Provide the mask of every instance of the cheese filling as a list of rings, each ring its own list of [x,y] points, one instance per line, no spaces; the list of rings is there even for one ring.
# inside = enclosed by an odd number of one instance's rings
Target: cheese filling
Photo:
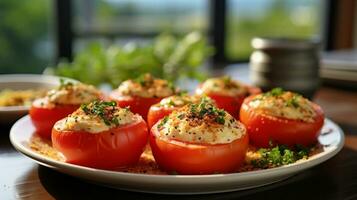
[[[314,122],[314,120],[316,113],[312,104],[310,101],[300,95],[291,92],[285,91],[280,90],[282,89],[275,89],[270,92],[258,95],[248,103],[249,106],[255,109],[255,111],[263,114],[270,115],[283,118],[297,120],[301,120],[307,122]]]
[[[124,125],[132,123],[136,121],[141,117],[132,113],[129,109],[116,107],[116,102],[99,102],[95,101],[87,105],[85,104],[81,106],[78,110],[71,114],[67,117],[57,122],[54,126],[55,129],[61,131],[85,131],[91,133],[98,133],[109,130],[115,127]]]
[[[213,103],[213,102],[209,97],[195,96],[190,95],[186,94],[183,94],[179,95],[175,95],[168,97],[164,98],[160,101],[159,105],[163,107],[181,107],[190,103],[198,103],[200,102],[202,98],[204,98],[211,103]]]
[[[192,143],[205,144],[223,144],[230,143],[235,140],[241,138],[246,132],[244,125],[237,121],[229,114],[223,110],[218,109],[213,105],[202,100],[199,104],[193,104],[187,105],[180,109],[172,113],[168,116],[162,119],[156,127],[158,130],[159,137],[168,140],[175,140]]]
[[[175,94],[175,89],[168,81],[161,79],[156,79],[150,75],[146,74],[136,80],[128,80],[121,83],[117,90],[119,94],[123,95],[124,96],[134,96],[147,98],[166,97]]]
[[[244,96],[248,94],[248,90],[246,86],[238,81],[237,81],[225,76],[226,77],[222,77],[207,79],[201,86],[199,93],[210,94],[217,94],[227,96]]]
[[[34,103],[38,106],[41,107],[56,107],[54,106],[58,104],[69,105],[80,105],[84,103],[88,103],[92,101],[100,99],[102,93],[93,86],[80,83],[65,82],[64,84],[63,80],[58,88],[48,91],[46,96],[44,98],[36,100]]]

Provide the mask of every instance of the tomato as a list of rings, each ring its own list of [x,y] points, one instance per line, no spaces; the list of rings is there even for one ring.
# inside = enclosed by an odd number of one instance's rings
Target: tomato
[[[248,86],[247,85],[249,94],[248,95],[240,96],[232,96],[224,95],[213,93],[205,94],[209,97],[214,100],[218,108],[219,108],[223,109],[231,114],[234,118],[239,119],[239,114],[240,108],[243,102],[246,97],[253,94],[257,94],[261,93],[261,90],[256,87]],[[196,94],[202,94],[203,92],[200,88],[200,87],[196,90]]]
[[[136,164],[140,157],[146,145],[148,136],[148,130],[145,122],[140,116],[137,121],[133,123],[113,128],[107,131],[96,133],[90,133],[83,131],[59,131],[54,128],[52,130],[52,139],[53,147],[63,154],[66,158],[66,162],[79,165],[96,168],[105,169],[112,169]]]
[[[161,138],[157,132],[157,125],[154,125],[151,130],[150,139],[150,145],[155,159],[160,168],[168,172],[176,172],[179,174],[201,174],[224,173],[233,172],[239,168],[244,161],[249,142],[247,134],[238,139],[226,144],[196,144],[175,140],[165,140]]]
[[[269,147],[273,142],[273,145],[281,144],[282,145],[286,145],[292,147],[295,145],[300,145],[307,146],[315,144],[319,135],[324,122],[324,115],[322,109],[317,105],[313,103],[313,107],[316,113],[315,117],[314,122],[306,122],[299,120],[295,120],[277,117],[264,114],[257,113],[253,108],[249,107],[249,102],[255,97],[253,96],[246,98],[240,111],[240,118],[242,123],[246,126],[249,136],[251,142],[254,146],[263,147]]]
[[[126,96],[122,96],[116,92],[115,91],[110,94],[110,99],[116,101],[118,104],[118,106],[123,108],[125,107],[129,107],[131,111],[140,115],[146,120],[147,118],[148,112],[151,106],[152,105],[160,102],[162,98],[157,97],[149,98],[142,97]]]
[[[168,107],[160,106],[160,104],[156,104],[151,106],[148,113],[147,120],[149,128],[150,128],[158,121],[164,117],[168,115],[174,111],[175,110],[179,108],[180,107]]]
[[[29,112],[32,122],[36,129],[36,131],[41,137],[49,139],[51,138],[51,131],[54,124],[59,120],[67,116],[76,110],[79,106],[80,105],[57,105],[54,107],[42,107],[35,101],[32,105]]]

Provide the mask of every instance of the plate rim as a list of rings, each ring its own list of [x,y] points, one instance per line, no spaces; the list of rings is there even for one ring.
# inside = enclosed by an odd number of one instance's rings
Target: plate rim
[[[119,176],[138,178],[149,178],[157,180],[162,179],[172,178],[185,179],[194,179],[198,178],[203,179],[213,179],[229,177],[246,177],[264,174],[271,174],[279,171],[284,168],[285,169],[292,169],[298,165],[303,167],[296,172],[301,171],[324,162],[329,159],[336,155],[343,148],[345,139],[344,133],[340,127],[336,123],[326,117],[325,120],[330,124],[334,125],[338,132],[340,137],[340,142],[336,144],[335,148],[331,149],[331,150],[320,153],[313,156],[312,160],[303,161],[290,164],[278,167],[253,171],[222,174],[194,175],[168,175],[146,174],[132,173],[109,170],[98,169],[67,163],[49,158],[38,153],[30,150],[30,148],[16,141],[16,134],[15,129],[23,123],[30,121],[29,115],[26,115],[15,122],[10,131],[10,140],[15,149],[26,156],[43,165],[46,165],[46,167],[57,168],[63,167],[66,168],[74,168],[77,170],[84,170],[91,173],[99,173],[108,175],[113,173]]]

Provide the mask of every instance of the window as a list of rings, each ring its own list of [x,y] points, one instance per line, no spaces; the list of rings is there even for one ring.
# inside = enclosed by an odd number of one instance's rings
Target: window
[[[177,0],[173,1],[159,0],[88,0],[75,0],[73,6],[74,6],[73,27],[75,35],[75,49],[79,49],[85,44],[92,41],[98,41],[103,43],[108,42],[124,42],[130,39],[135,39],[142,40],[146,38],[151,38],[160,33],[165,31],[177,34],[184,34],[194,30],[198,30],[206,33],[208,29],[208,1],[204,0]]]
[[[2,0],[0,2],[0,73],[41,73],[46,66],[53,60],[53,43],[50,31],[51,19],[52,13],[50,12],[51,6],[51,1],[47,0],[30,0],[24,1]]]
[[[253,37],[258,36],[283,37],[304,38],[321,38],[323,29],[324,7],[323,0],[312,1],[310,0],[242,0],[229,0],[227,3],[226,30],[226,43],[225,56],[230,60],[247,60],[252,50],[250,42]]]

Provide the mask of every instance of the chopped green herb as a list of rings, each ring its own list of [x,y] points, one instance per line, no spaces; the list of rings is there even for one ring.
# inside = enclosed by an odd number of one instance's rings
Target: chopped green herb
[[[117,103],[114,101],[107,102],[103,101],[95,101],[89,104],[83,104],[81,105],[81,109],[88,115],[94,115],[98,116],[103,120],[105,124],[109,126],[112,124],[118,125],[119,123],[118,119],[112,114],[115,112]]]
[[[135,79],[133,80],[138,83],[142,86],[144,87],[149,86],[154,82],[154,78],[151,74],[145,73],[147,74],[143,74],[139,76]]]
[[[283,94],[284,92],[284,90],[282,88],[278,87],[276,88],[275,88],[270,91],[266,93],[265,94],[265,95],[270,96],[278,96]]]
[[[259,155],[260,153],[261,158],[254,160],[251,161],[251,163],[254,167],[261,168],[276,167],[293,163],[300,159],[309,157],[308,156],[310,151],[310,149],[305,147],[300,146],[296,146],[294,149],[290,149],[283,145],[278,145],[278,146],[271,148],[262,148],[258,150]]]
[[[170,102],[169,100],[168,105],[173,106],[175,106],[175,102],[170,99]]]
[[[220,116],[216,118],[215,121],[220,124],[224,124],[225,122],[225,121],[224,117],[223,117]]]
[[[299,107],[298,99],[300,96],[301,95],[294,94],[293,97],[286,102],[286,106],[291,106],[296,108]]]
[[[178,97],[179,96],[183,96],[188,95],[188,91],[185,90],[181,90],[177,92]]]
[[[219,109],[212,104],[208,99],[209,98],[202,98],[199,104],[191,104],[190,107],[190,115],[193,117],[201,118],[201,119],[206,115],[211,115],[215,117],[215,120],[217,123],[224,124],[225,120],[224,121],[224,117],[226,114],[224,110]]]
[[[185,114],[181,114],[176,117],[182,120],[185,116]]]
[[[231,77],[229,76],[223,76],[222,79],[224,81],[225,85],[230,85],[231,83]]]
[[[59,89],[64,89],[70,87],[74,85],[74,83],[65,79],[61,78],[60,79],[60,84]]]
[[[158,125],[157,128],[159,128],[159,129],[166,124],[169,118],[168,116],[165,116]]]

